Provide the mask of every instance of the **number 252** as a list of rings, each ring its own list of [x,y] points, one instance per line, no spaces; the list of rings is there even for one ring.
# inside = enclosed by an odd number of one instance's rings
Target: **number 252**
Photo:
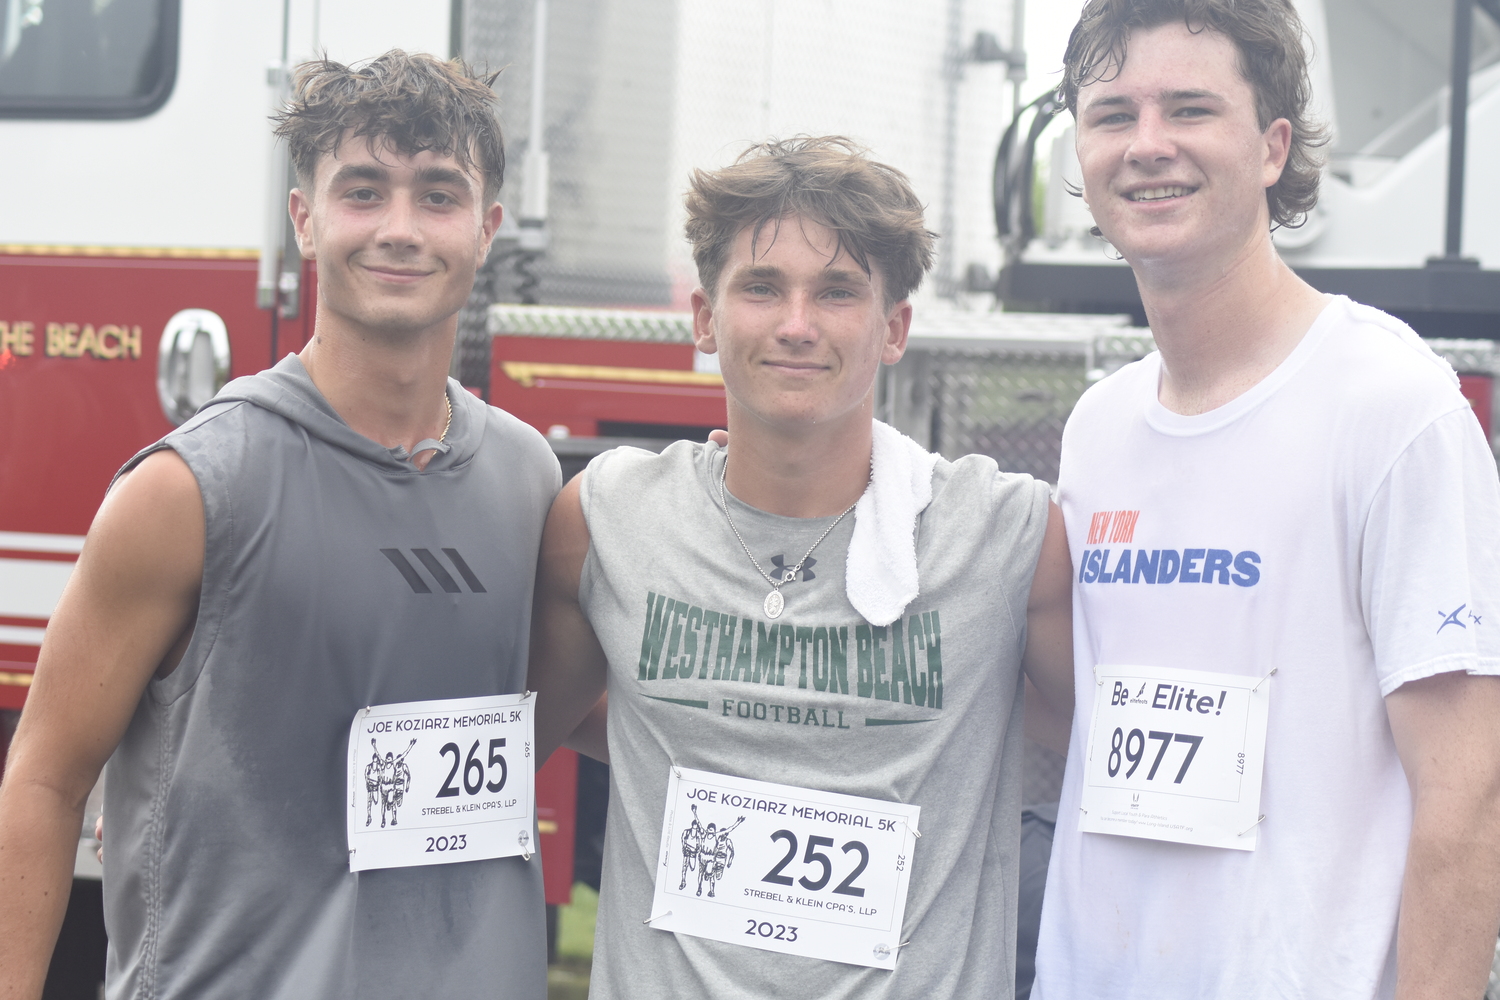
[[[832,878],[833,866],[827,855],[816,849],[820,847],[833,847],[834,841],[829,837],[809,836],[803,864],[815,863],[821,867],[822,873],[818,879],[811,880],[804,876],[797,880],[808,891],[822,890]],[[790,830],[777,830],[771,837],[772,841],[785,841],[788,845],[787,854],[762,878],[763,882],[788,886],[794,883],[793,877],[780,874],[795,858],[797,851],[797,837]],[[858,852],[861,858],[853,870],[832,892],[863,898],[866,890],[853,884],[855,879],[864,871],[869,862],[869,850],[863,842],[851,841],[841,847],[845,855],[852,851]]]

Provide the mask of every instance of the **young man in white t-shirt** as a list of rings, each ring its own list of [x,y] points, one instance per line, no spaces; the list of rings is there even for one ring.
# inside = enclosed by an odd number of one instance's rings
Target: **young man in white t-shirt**
[[[1043,917],[1035,998],[1274,998],[1479,997],[1500,923],[1500,502],[1494,459],[1452,372],[1404,324],[1371,308],[1316,292],[1278,259],[1269,230],[1298,220],[1316,200],[1318,130],[1306,119],[1308,88],[1300,25],[1290,0],[1090,0],[1069,44],[1063,91],[1075,117],[1084,196],[1101,233],[1132,265],[1159,352],[1098,383],[1080,402],[1065,433],[1059,491],[1074,561],[1077,707]]]

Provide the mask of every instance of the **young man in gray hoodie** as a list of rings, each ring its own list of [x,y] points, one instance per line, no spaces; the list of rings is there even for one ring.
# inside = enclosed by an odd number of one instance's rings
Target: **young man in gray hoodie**
[[[408,836],[417,812],[402,799],[425,772],[402,733],[351,752],[351,725],[393,704],[426,703],[434,719],[451,708],[432,704],[522,691],[534,569],[544,517],[561,482],[557,463],[539,434],[446,378],[458,317],[499,222],[504,153],[488,80],[428,57],[391,52],[357,69],[322,60],[299,69],[294,103],[279,119],[299,173],[289,204],[302,254],[319,265],[316,334],[304,350],[266,372],[234,381],[198,415],[129,462],[105,499],[49,628],[0,799],[0,997],[38,997],[64,909],[82,804],[106,762],[108,995],[212,998],[544,996],[545,960],[540,861],[531,853],[451,864],[459,839],[443,837],[446,853],[360,871],[350,843],[358,835]],[[502,763],[488,784],[506,784]]]

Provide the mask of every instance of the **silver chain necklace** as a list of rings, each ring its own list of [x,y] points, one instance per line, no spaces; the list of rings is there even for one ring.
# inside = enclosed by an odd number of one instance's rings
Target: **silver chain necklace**
[[[720,478],[719,493],[722,508],[731,529],[755,568],[772,588],[763,602],[763,611],[769,619],[780,618],[785,606],[785,598],[780,592],[781,586],[794,580],[814,550],[857,505],[857,500],[836,517],[812,545],[794,567],[785,570],[780,581],[773,579],[759,564],[734,523],[727,502],[725,482],[727,474],[727,454]]]

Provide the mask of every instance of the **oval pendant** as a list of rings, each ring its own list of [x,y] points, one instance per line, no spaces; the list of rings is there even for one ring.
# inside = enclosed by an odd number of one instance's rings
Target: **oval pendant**
[[[783,595],[777,590],[772,590],[765,599],[763,609],[767,617],[773,619],[779,618],[784,609],[785,603]]]

